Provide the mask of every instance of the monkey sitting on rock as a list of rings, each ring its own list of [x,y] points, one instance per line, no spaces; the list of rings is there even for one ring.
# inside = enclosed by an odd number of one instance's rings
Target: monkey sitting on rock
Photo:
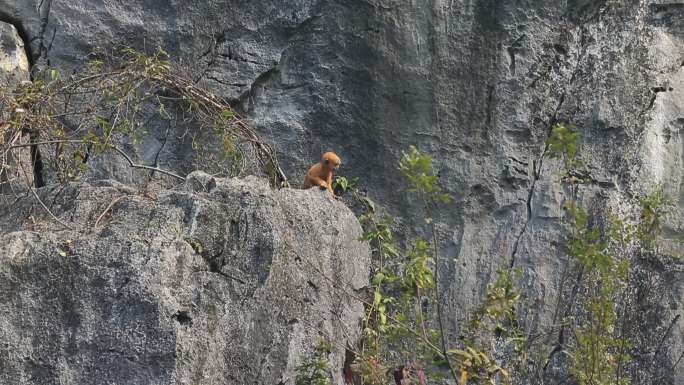
[[[325,152],[322,156],[322,158],[320,162],[312,166],[307,173],[304,180],[304,188],[307,189],[314,186],[318,186],[323,189],[327,189],[334,197],[335,195],[332,186],[333,172],[337,170],[341,163],[341,159],[333,152]]]

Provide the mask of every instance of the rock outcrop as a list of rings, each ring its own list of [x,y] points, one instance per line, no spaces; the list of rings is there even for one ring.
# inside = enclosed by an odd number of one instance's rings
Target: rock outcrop
[[[28,385],[53,384],[293,384],[296,367],[309,357],[320,336],[334,342],[330,359],[335,367],[343,366],[346,344],[355,345],[359,336],[363,306],[355,292],[368,284],[369,248],[359,241],[361,228],[350,210],[319,190],[274,190],[257,178],[219,180],[198,172],[191,175],[185,186],[176,190],[139,193],[117,183],[74,184],[61,188],[43,188],[38,193],[61,223],[54,221],[31,195],[0,209],[0,384]],[[334,371],[336,385],[341,383],[341,372]]]
[[[16,83],[23,80],[28,80],[29,64],[25,49],[23,40],[19,36],[15,27],[11,24],[4,23],[0,22],[0,84],[6,85]]]
[[[607,206],[621,212],[633,211],[638,197],[661,183],[679,205],[665,226],[667,248],[683,251],[674,240],[684,232],[684,122],[684,5],[679,1],[656,0],[404,1],[372,0],[332,1],[319,0],[199,1],[161,0],[113,1],[0,0],[0,17],[21,24],[35,60],[76,71],[92,48],[119,42],[139,48],[161,45],[176,59],[194,68],[196,78],[239,106],[277,150],[283,167],[295,181],[324,150],[335,149],[344,159],[343,173],[359,178],[371,197],[402,219],[398,222],[403,233],[419,233],[420,205],[398,192],[406,188],[395,167],[402,151],[412,143],[434,156],[443,186],[455,198],[436,219],[445,257],[440,267],[449,328],[456,334],[461,322],[480,299],[495,271],[504,265],[523,269],[528,305],[524,324],[531,335],[544,332],[567,307],[562,276],[566,265],[561,205],[571,197],[554,175],[559,164],[545,157],[545,141],[555,121],[575,122],[582,137],[580,152],[590,172],[578,196],[600,224]],[[640,298],[643,308],[642,350],[637,357],[643,370],[635,374],[636,383],[684,384],[682,273],[681,261],[670,264],[642,266],[651,278],[643,285],[657,289]],[[151,165],[145,154],[156,154],[165,142],[159,165],[184,171],[183,156],[173,152],[164,132],[153,133],[138,156]],[[548,346],[562,339],[552,334]],[[554,373],[543,373],[553,383]]]
[[[5,90],[10,90],[20,82],[29,80],[29,63],[24,44],[15,27],[11,24],[0,22],[0,86]],[[20,185],[32,184],[33,180],[30,152],[29,148],[18,148],[0,155],[5,163],[15,166],[10,170],[0,168],[0,193],[7,193],[18,189]],[[5,106],[0,106],[0,144],[11,142],[18,144],[27,142],[28,138],[13,130],[6,123],[14,112],[6,110]],[[25,174],[20,171],[21,169],[26,170]]]

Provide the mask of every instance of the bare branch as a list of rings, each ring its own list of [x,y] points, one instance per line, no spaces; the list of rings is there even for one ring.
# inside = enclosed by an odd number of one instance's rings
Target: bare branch
[[[111,144],[107,144],[106,147],[110,148],[125,158],[130,167],[158,172],[175,178],[180,180],[185,181],[185,178],[172,172],[156,167],[138,164],[133,161],[128,154],[127,154],[121,149]],[[53,140],[34,142],[14,145],[9,147],[8,150],[36,145],[59,144],[67,143],[90,144],[99,144],[95,141],[73,140],[65,139],[63,140]]]
[[[37,201],[54,221],[60,225],[64,228],[68,230],[73,230],[73,228],[58,218],[45,204],[38,195],[35,190],[30,184],[29,179],[24,168],[20,164],[20,168],[23,174],[27,184],[28,188],[34,197]]]
[[[127,196],[119,196],[113,200],[98,217],[93,227],[97,228],[100,222],[109,210],[111,210],[113,206],[125,198]]]
[[[185,178],[178,175],[172,172],[168,171],[155,167],[138,164],[134,163],[132,160],[124,151],[117,147],[110,144],[107,146],[117,152],[125,158],[129,164],[130,167],[154,171],[167,175],[168,175],[180,180],[185,180]]]

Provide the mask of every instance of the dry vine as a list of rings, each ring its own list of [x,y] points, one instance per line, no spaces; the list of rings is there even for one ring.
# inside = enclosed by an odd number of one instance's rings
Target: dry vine
[[[100,52],[82,69],[72,75],[63,77],[57,70],[46,70],[30,82],[23,82],[13,89],[0,87],[0,171],[3,177],[0,183],[9,179],[10,174],[17,175],[14,152],[29,146],[35,186],[42,187],[44,169],[49,167],[53,177],[62,182],[77,179],[80,174],[88,169],[89,157],[109,152],[122,156],[130,167],[183,179],[183,177],[157,166],[138,163],[124,150],[141,143],[153,125],[173,121],[187,127],[185,134],[192,140],[192,149],[198,152],[203,150],[196,139],[198,135],[210,135],[209,140],[218,144],[218,150],[201,155],[204,165],[212,161],[229,175],[244,174],[246,158],[257,163],[262,172],[268,175],[274,186],[287,186],[287,179],[279,165],[272,148],[259,137],[252,127],[232,109],[229,103],[181,75],[181,71],[170,63],[165,52],[161,50],[150,56],[127,47],[111,52]]]

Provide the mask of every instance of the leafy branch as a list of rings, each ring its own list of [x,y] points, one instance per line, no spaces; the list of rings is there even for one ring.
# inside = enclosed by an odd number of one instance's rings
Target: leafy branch
[[[0,108],[7,112],[0,120],[0,163],[0,168],[7,174],[16,166],[7,154],[29,145],[33,151],[51,154],[52,167],[59,181],[74,180],[87,169],[90,156],[112,151],[124,157],[130,167],[161,173],[177,178],[182,177],[153,165],[137,164],[117,143],[141,143],[153,122],[170,124],[178,120],[188,127],[198,128],[182,134],[191,136],[194,151],[203,151],[196,139],[203,132],[211,133],[213,138],[218,137],[219,151],[217,157],[209,153],[202,154],[205,166],[214,161],[219,168],[237,173],[242,169],[246,158],[255,159],[261,171],[269,176],[273,185],[280,186],[287,185],[287,178],[279,165],[273,149],[259,137],[249,124],[232,109],[229,103],[182,75],[182,70],[172,64],[163,50],[158,50],[152,56],[126,47],[110,53],[103,51],[94,54],[95,58],[74,75],[64,76],[56,69],[49,69],[38,75],[34,81],[21,83],[13,89],[0,88]],[[18,138],[28,134],[31,138],[28,143],[19,143]],[[55,151],[46,151],[49,146]]]

